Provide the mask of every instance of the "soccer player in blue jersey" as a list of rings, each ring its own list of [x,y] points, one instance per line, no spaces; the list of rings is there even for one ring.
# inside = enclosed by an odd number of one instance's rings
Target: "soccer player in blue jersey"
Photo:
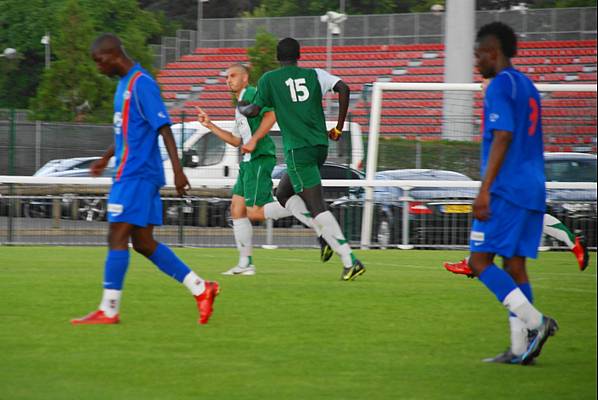
[[[511,66],[511,59],[516,53],[517,42],[515,32],[508,26],[498,21],[484,26],[477,33],[475,51],[476,65],[483,78],[492,78],[484,100],[484,125],[481,167],[482,184],[473,205],[474,219],[470,239],[470,265],[475,274],[508,310],[511,333],[511,348],[505,352],[485,361],[527,365],[533,362],[550,336],[554,335],[558,327],[555,320],[544,315],[533,306],[532,290],[526,270],[526,257],[535,258],[541,237],[546,200],[540,96],[530,79]],[[504,271],[494,264],[495,254],[504,258]]]
[[[135,250],[149,259],[162,271],[186,286],[195,298],[200,315],[198,323],[205,325],[213,312],[213,302],[219,291],[219,283],[202,280],[166,246],[156,241],[153,236],[153,227],[162,224],[162,207],[159,190],[165,183],[164,172],[158,144],[158,135],[162,135],[174,172],[174,184],[179,195],[183,195],[190,186],[179,161],[176,147],[170,127],[171,123],[157,84],[147,71],[128,57],[119,38],[112,34],[103,34],[94,41],[91,48],[91,55],[101,73],[111,77],[116,76],[120,78],[114,98],[114,131],[115,142],[91,168],[92,176],[100,176],[112,155],[116,157],[116,169],[108,202],[109,233],[108,238],[109,250],[105,263],[103,296],[98,310],[80,318],[71,320],[72,324],[114,324],[119,322],[119,310],[123,284],[129,261],[129,239]]]

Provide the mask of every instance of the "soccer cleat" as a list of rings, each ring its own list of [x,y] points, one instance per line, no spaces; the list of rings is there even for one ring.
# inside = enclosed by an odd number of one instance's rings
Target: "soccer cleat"
[[[456,263],[452,263],[446,262],[443,265],[445,269],[455,274],[460,274],[465,275],[470,278],[474,278],[474,276],[473,272],[470,267],[469,267],[466,259],[464,259]]]
[[[494,357],[490,358],[486,358],[481,361],[489,363],[493,363],[516,364],[520,364],[522,360],[522,355],[518,356],[514,355],[509,347],[505,352],[501,353]]]
[[[319,236],[318,239],[321,248],[321,252],[320,256],[321,262],[327,262],[331,258],[334,253],[334,252],[328,243],[322,238],[324,237]]]
[[[117,313],[114,317],[109,317],[105,315],[104,311],[100,310],[97,310],[83,317],[71,320],[72,325],[77,325],[90,324],[88,325],[97,324],[115,324],[119,323],[119,316]]]
[[[589,253],[585,242],[585,238],[582,236],[576,236],[575,241],[575,245],[571,250],[574,254],[578,262],[579,267],[580,271],[584,271],[587,267],[589,263]]]
[[[240,275],[251,276],[256,274],[256,269],[254,265],[249,265],[245,267],[243,267],[239,265],[236,266],[224,272],[222,272],[222,275]]]
[[[342,280],[346,281],[353,280],[357,277],[365,273],[365,271],[366,271],[364,266],[359,260],[355,259],[352,266],[350,267],[344,268],[341,277]]]
[[[536,336],[531,340],[525,353],[520,357],[522,358],[521,363],[524,365],[528,365],[533,362],[535,358],[539,356],[542,349],[545,343],[550,336],[554,336],[558,329],[558,325],[556,321],[552,318],[544,315],[541,326],[536,330]]]
[[[213,311],[213,304],[217,295],[220,293],[220,288],[218,282],[205,281],[205,288],[204,292],[200,295],[194,296],[196,300],[198,309],[200,314],[199,324],[206,324],[211,316]]]

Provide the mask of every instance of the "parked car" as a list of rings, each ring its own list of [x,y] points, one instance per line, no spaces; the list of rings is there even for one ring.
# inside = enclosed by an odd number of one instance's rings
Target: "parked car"
[[[87,197],[82,197],[77,199],[77,195],[73,193],[66,193],[61,195],[60,203],[61,213],[61,217],[67,218],[80,219],[90,221],[100,221],[106,219],[106,198],[99,198],[95,195]],[[82,157],[80,158],[61,159],[49,161],[37,171],[35,172],[34,176],[41,177],[91,177],[89,170],[92,163],[101,157]],[[53,199],[51,195],[44,197],[34,198],[24,204],[24,215],[29,217],[40,218],[49,218],[52,214]],[[101,176],[108,177],[112,176],[115,170],[114,159],[113,157]]]
[[[560,220],[572,231],[581,231],[585,236],[588,246],[596,247],[596,203],[597,199],[596,190],[590,189],[547,189],[547,212]],[[557,152],[553,153],[546,152],[545,157],[545,172],[547,182],[597,182],[597,156],[593,154]]]
[[[397,187],[375,187],[374,192],[374,216],[371,243],[382,247],[403,242],[403,216],[405,210],[409,219],[409,244],[422,245],[467,244],[472,217],[472,202],[477,194],[477,188],[445,188],[439,187],[417,187],[407,191]],[[350,241],[361,241],[361,213],[365,198],[363,190],[356,195],[340,198],[332,204],[334,212]],[[378,180],[415,180],[438,181],[458,181],[469,182],[473,180],[462,173],[444,170],[424,169],[401,169],[378,172],[374,178]],[[409,200],[406,211],[406,196]]]
[[[360,179],[364,179],[365,175],[361,172],[346,165],[332,162],[325,162],[320,171],[322,179],[349,179],[353,180]],[[340,197],[349,195],[351,191],[359,188],[353,188],[346,186],[341,187],[324,187],[323,190],[324,198],[330,202],[335,200]],[[286,164],[280,164],[274,167],[272,175],[272,179],[280,179],[286,171]]]

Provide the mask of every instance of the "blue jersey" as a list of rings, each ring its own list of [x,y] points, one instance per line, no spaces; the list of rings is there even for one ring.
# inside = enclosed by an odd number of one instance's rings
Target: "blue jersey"
[[[485,176],[486,169],[491,146],[493,141],[493,131],[498,130],[508,131],[512,133],[512,140],[503,163],[489,192],[523,208],[544,212],[546,199],[543,148],[543,137],[541,123],[541,110],[539,93],[529,78],[511,66],[502,70],[492,81],[487,89],[484,101],[484,127],[482,151],[481,174]]]
[[[160,187],[165,184],[164,172],[158,142],[158,129],[165,125],[171,124],[167,111],[160,95],[160,90],[156,82],[139,64],[135,64],[119,82],[114,96],[114,120],[116,171],[113,178],[115,182],[123,181],[132,178],[141,178],[150,180]]]

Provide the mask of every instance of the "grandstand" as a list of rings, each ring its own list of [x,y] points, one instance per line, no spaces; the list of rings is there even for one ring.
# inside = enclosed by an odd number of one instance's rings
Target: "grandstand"
[[[334,46],[332,55],[333,65],[332,72],[348,83],[352,91],[351,114],[352,121],[360,123],[366,131],[369,120],[368,84],[375,81],[398,82],[444,82],[444,56],[442,43],[428,44]],[[165,98],[176,121],[184,114],[186,120],[194,119],[194,107],[199,105],[207,110],[214,119],[232,119],[234,115],[224,75],[225,69],[233,62],[249,62],[245,48],[197,48],[193,54],[183,56],[177,61],[166,65],[157,76]],[[597,55],[596,40],[569,40],[561,41],[520,42],[518,56],[513,60],[515,65],[538,83],[596,83]],[[581,146],[596,153],[596,93],[553,93],[545,96],[543,104],[544,128],[547,151],[572,151]],[[381,135],[423,140],[437,140],[441,138],[443,93],[439,92],[385,92]],[[326,46],[307,46],[302,49],[301,66],[326,68]],[[476,115],[481,115],[481,95],[477,94],[474,105]],[[481,78],[476,74],[475,78],[478,82]]]

